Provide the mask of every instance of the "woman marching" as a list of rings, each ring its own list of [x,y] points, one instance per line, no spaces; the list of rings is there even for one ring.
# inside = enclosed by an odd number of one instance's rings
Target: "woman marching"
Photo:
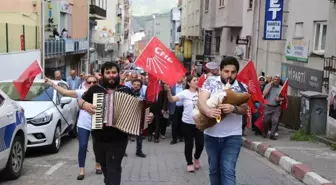
[[[78,160],[80,171],[79,175],[77,176],[77,180],[83,180],[85,175],[84,170],[85,166],[85,162],[88,144],[88,142],[91,130],[91,115],[85,111],[84,110],[80,110],[79,115],[77,122],[78,135],[79,143]],[[66,96],[76,98],[80,98],[86,91],[88,89],[93,85],[97,84],[98,80],[96,76],[90,75],[85,79],[85,84],[83,89],[73,90],[67,90],[53,83],[50,79],[46,78],[45,79],[45,83],[49,85],[54,88],[57,92],[64,96]],[[96,174],[102,174],[102,172],[101,167],[99,163],[96,158]],[[93,142],[93,150],[96,157],[94,141]]]
[[[193,76],[188,76],[186,79],[186,88],[175,96],[172,96],[169,85],[165,85],[165,89],[167,92],[169,102],[175,102],[182,101],[184,107],[182,119],[183,125],[182,125],[184,137],[185,147],[185,156],[187,163],[187,172],[194,172],[195,170],[200,168],[200,162],[199,160],[204,147],[204,143],[203,132],[196,128],[196,126],[192,116],[193,109],[194,109],[197,103],[198,97],[198,78]],[[194,144],[195,139],[195,147],[196,149],[194,155],[194,162],[192,155]]]

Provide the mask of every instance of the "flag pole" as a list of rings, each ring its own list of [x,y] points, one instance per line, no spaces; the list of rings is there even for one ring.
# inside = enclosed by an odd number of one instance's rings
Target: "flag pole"
[[[283,85],[278,96],[280,96],[282,91],[284,87],[284,85]],[[288,79],[287,77],[284,83],[285,85],[286,83],[288,80]]]

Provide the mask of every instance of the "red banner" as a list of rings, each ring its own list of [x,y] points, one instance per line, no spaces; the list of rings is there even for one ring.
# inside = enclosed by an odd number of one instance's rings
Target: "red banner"
[[[185,75],[187,71],[181,63],[176,57],[175,54],[170,51],[158,38],[154,37],[152,39],[145,48],[138,58],[136,59],[135,64],[151,75],[171,86],[175,85],[177,81]]]

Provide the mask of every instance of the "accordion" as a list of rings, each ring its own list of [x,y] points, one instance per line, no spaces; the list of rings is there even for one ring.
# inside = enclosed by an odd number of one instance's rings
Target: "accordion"
[[[131,95],[122,92],[112,91],[106,94],[104,93],[95,93],[93,99],[93,105],[96,106],[96,113],[92,115],[92,129],[103,129],[103,127],[114,127],[125,133],[138,136],[142,134],[144,130],[148,128],[148,124],[145,120],[149,113],[149,109],[145,102]]]

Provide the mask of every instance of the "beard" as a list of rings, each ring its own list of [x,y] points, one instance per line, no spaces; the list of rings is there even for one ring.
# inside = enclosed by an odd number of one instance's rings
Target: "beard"
[[[113,89],[117,87],[119,85],[120,81],[120,77],[119,76],[115,78],[112,78],[112,82],[109,82],[111,81],[105,78],[103,78],[103,83],[104,87],[111,89]]]
[[[232,86],[235,81],[235,79],[233,79],[230,77],[226,79],[225,80],[222,76],[221,78],[221,82],[224,84],[227,84],[229,82]]]

